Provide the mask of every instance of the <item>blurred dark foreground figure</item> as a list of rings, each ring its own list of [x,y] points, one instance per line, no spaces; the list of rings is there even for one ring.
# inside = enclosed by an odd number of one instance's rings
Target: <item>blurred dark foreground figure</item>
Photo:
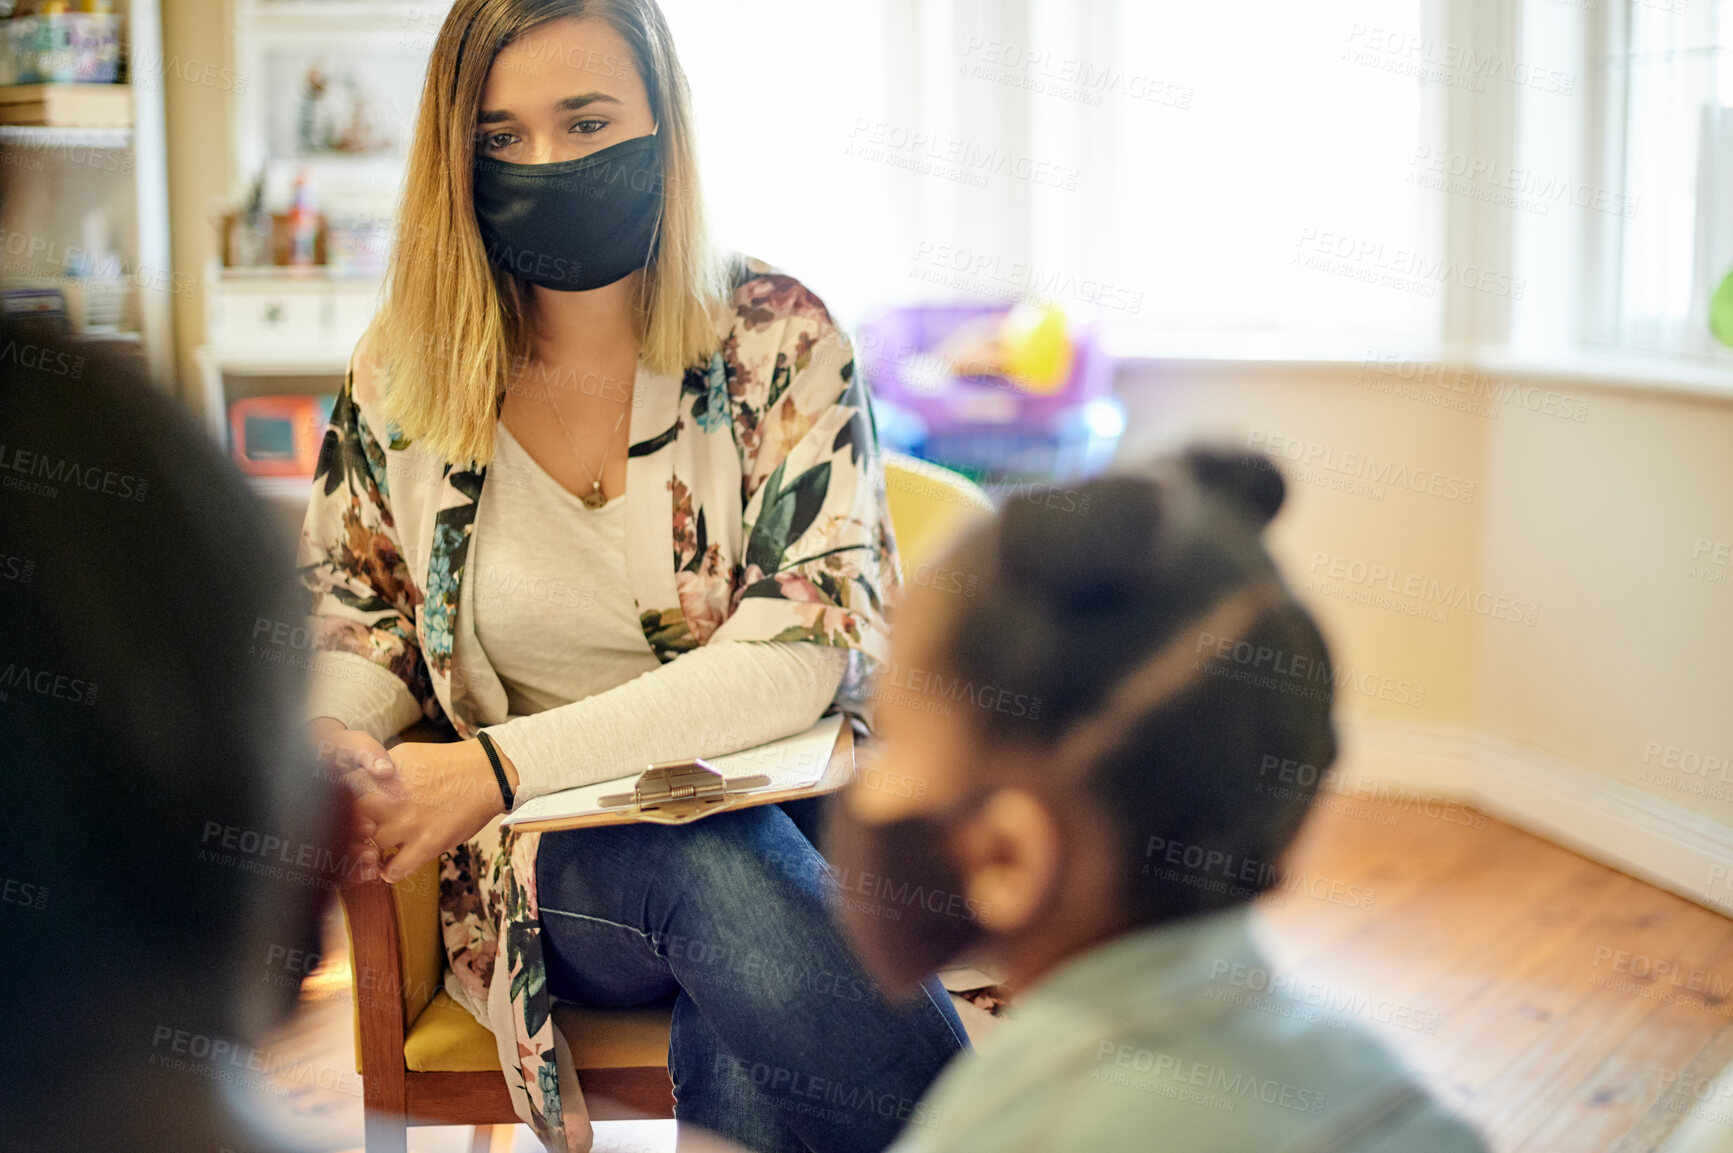
[[[6,1040],[0,1052],[0,1145],[21,1150],[255,1151],[286,1148],[251,1126],[239,1098],[285,1068],[258,1040],[292,1011],[305,958],[317,952],[317,923],[343,865],[329,848],[343,843],[347,792],[314,774],[297,724],[302,680],[292,562],[241,479],[191,420],[129,368],[32,330],[0,325],[0,933],[12,962],[0,989]]]
[[[911,587],[879,686],[875,720],[884,756],[856,778],[832,816],[831,858],[839,873],[840,914],[870,970],[890,989],[910,989],[920,975],[960,955],[980,958],[1004,972],[1020,995],[981,1055],[955,1058],[921,1103],[894,1149],[900,1153],[1280,1150],[1325,1153],[1476,1153],[1480,1140],[1437,1106],[1380,1042],[1270,971],[1249,934],[1250,902],[1269,890],[1275,900],[1336,899],[1338,886],[1279,867],[1336,752],[1331,716],[1333,669],[1319,628],[1288,591],[1261,541],[1286,492],[1272,461],[1198,450],[1158,462],[1149,476],[1117,475],[1068,489],[1033,489],[961,542],[941,568],[955,579]]]

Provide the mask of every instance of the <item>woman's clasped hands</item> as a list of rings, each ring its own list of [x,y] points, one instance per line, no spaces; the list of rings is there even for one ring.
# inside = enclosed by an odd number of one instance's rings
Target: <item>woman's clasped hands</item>
[[[338,774],[357,797],[353,841],[347,848],[357,882],[381,878],[394,884],[413,874],[422,865],[474,836],[506,807],[499,784],[479,740],[446,743],[401,742],[389,750],[365,732],[346,729],[333,718],[319,718],[309,728],[323,768]],[[508,779],[515,785],[515,771],[508,758],[503,760]]]

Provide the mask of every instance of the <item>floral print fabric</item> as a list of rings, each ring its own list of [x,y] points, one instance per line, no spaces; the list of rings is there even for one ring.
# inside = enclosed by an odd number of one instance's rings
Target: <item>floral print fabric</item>
[[[675,378],[641,372],[632,412],[627,481],[628,571],[646,639],[664,663],[713,640],[802,641],[845,647],[858,654],[849,683],[886,654],[885,599],[899,579],[869,401],[849,343],[818,299],[798,281],[754,262],[742,262],[711,360]],[[316,647],[359,654],[400,678],[429,719],[447,721],[463,739],[505,719],[504,692],[475,639],[462,598],[466,561],[488,470],[438,462],[385,424],[378,396],[362,394],[351,371],[326,432],[301,542],[300,572],[311,597]],[[492,825],[440,861],[441,922],[453,979],[498,1039],[503,1069],[519,1114],[547,1144],[560,1143],[561,1110],[535,884],[536,835],[503,832]],[[383,380],[389,373],[389,349],[379,351]]]

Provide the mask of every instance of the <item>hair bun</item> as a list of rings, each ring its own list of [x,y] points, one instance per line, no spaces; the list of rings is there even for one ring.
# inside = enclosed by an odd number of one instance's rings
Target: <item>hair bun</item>
[[[1199,487],[1226,497],[1236,503],[1261,526],[1269,523],[1281,509],[1286,496],[1286,484],[1274,460],[1262,453],[1195,447],[1185,451],[1184,460]]]
[[[1116,608],[1145,593],[1154,575],[1156,536],[1162,517],[1160,486],[1145,478],[1125,476],[1100,478],[1081,489],[1042,486],[1020,493],[1003,508],[999,533],[999,562],[1006,576],[1050,608],[1061,613],[1092,612]]]

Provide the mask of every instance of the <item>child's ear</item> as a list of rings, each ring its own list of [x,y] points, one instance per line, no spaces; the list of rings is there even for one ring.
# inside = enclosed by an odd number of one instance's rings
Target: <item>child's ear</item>
[[[1062,872],[1063,839],[1056,818],[1031,792],[1009,787],[991,795],[973,818],[962,825],[956,835],[955,852],[966,895],[974,903],[976,920],[991,933],[1009,934],[1024,930],[1049,901]]]

